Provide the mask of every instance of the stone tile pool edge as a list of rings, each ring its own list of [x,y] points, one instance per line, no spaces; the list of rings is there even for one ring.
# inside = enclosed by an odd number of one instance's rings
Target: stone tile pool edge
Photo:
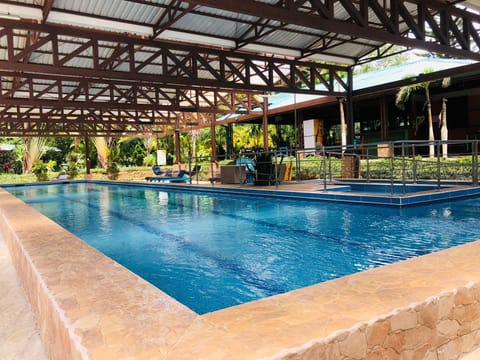
[[[480,186],[459,185],[432,191],[424,191],[400,195],[396,194],[392,195],[388,194],[372,194],[323,190],[320,183],[317,191],[289,191],[288,187],[279,189],[274,188],[270,189],[259,187],[252,187],[248,185],[233,187],[195,185],[175,183],[170,184],[135,182],[94,181],[96,183],[113,184],[111,183],[120,184],[126,186],[141,186],[152,187],[169,190],[176,189],[183,191],[199,191],[207,193],[212,193],[238,195],[261,196],[266,197],[294,199],[318,201],[325,201],[369,205],[393,206],[397,207],[424,204],[439,201],[445,201],[480,195]]]
[[[91,247],[4,190],[0,188],[0,227],[36,317],[43,340],[52,359],[224,359],[354,359],[407,356],[415,358],[454,359],[475,349],[480,343],[480,241],[349,276],[335,280],[200,316],[196,314]]]

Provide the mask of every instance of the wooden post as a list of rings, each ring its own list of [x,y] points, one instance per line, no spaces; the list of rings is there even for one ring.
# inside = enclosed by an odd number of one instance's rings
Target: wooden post
[[[175,129],[174,136],[175,154],[175,162],[176,164],[180,164],[181,162],[181,158],[180,139],[180,133],[179,129]]]
[[[212,115],[211,128],[211,137],[212,157],[212,161],[217,161],[217,153],[216,134],[216,119],[215,114]]]
[[[85,144],[85,150],[86,168],[86,175],[90,175],[91,173],[91,166],[90,151],[89,140],[88,136],[85,136],[84,140]]]
[[[263,147],[265,152],[269,151],[268,150],[268,96],[266,93],[264,96],[263,116],[262,123],[263,143]]]

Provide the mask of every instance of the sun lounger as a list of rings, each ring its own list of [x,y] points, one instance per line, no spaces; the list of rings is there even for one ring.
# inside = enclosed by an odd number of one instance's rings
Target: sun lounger
[[[145,177],[146,182],[165,182],[174,183],[189,182],[193,176],[197,174],[200,169],[200,165],[195,165],[192,171],[181,170],[176,173],[163,172],[165,175]],[[151,169],[155,172],[154,173],[160,169]]]

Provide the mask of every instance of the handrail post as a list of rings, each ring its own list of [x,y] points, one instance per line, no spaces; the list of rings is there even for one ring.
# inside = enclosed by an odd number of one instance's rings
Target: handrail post
[[[188,156],[188,171],[190,175],[192,169],[191,167],[192,157],[190,153]],[[189,174],[189,183],[191,186],[192,182],[192,178]],[[179,169],[180,171],[180,166]]]
[[[405,151],[405,142],[402,142],[401,146],[402,158],[402,186],[403,194],[407,193],[406,192],[406,170]]]
[[[324,147],[322,147],[322,163],[324,174],[323,173],[324,185],[324,190],[328,189],[327,188],[327,170],[326,155]]]
[[[473,140],[472,143],[472,182],[474,186],[478,186],[478,140]]]
[[[417,181],[417,164],[415,150],[415,144],[412,144],[412,177],[413,183],[416,183]]]
[[[328,157],[329,161],[329,175],[330,179],[329,179],[331,183],[333,180],[332,171],[331,156]]]
[[[441,143],[439,140],[437,143],[437,186],[439,190],[441,187],[441,171],[440,169],[441,165],[440,161],[441,157],[440,151],[441,147],[440,148]]]
[[[394,154],[393,153],[391,157],[390,155],[390,191],[392,196],[394,193],[394,166],[393,162],[394,158]]]
[[[368,152],[368,149],[367,152],[367,183],[371,182],[370,181],[371,176],[370,173],[370,156]]]
[[[275,181],[275,187],[277,190],[279,185],[278,176],[279,169],[280,167],[278,163],[277,165],[277,152],[278,151],[274,150],[274,163]]]

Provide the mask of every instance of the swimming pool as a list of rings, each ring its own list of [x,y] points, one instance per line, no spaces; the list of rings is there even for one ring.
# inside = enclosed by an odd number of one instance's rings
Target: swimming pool
[[[154,188],[81,183],[40,186],[11,187],[7,189],[84,240],[199,313],[203,313],[302,287],[348,274],[479,239],[480,198],[399,209],[393,208],[243,196],[209,195],[192,192],[166,191]]]
[[[436,191],[440,189],[445,189],[449,187],[445,186],[440,188],[436,185],[412,184],[398,184],[390,185],[392,184],[370,183],[351,183],[347,185],[341,185],[337,187],[332,189],[332,191],[351,192],[365,193],[374,194],[393,194],[397,195],[417,193],[427,191]]]

